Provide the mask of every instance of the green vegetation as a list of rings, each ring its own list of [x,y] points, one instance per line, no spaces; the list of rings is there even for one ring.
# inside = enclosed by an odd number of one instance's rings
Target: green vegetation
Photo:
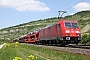
[[[21,60],[28,60],[26,59],[31,60],[46,60],[42,58],[40,58],[40,57],[29,52],[29,48],[28,50],[22,48],[25,46],[21,47],[19,46],[22,46],[16,43],[14,43],[10,44],[12,43],[8,43],[1,49],[0,50],[0,60],[11,60],[16,59],[16,60],[20,59]]]
[[[54,50],[41,47],[32,46],[24,45],[16,43],[7,43],[0,51],[0,60],[11,60],[15,59],[15,57],[21,58],[22,60],[26,60],[27,58],[31,60],[48,60],[46,59],[53,60],[90,60],[90,57],[88,56],[83,55],[73,54],[65,52],[59,51]]]
[[[90,33],[90,29],[86,32],[89,33]]]
[[[82,39],[81,43],[86,45],[90,45],[90,34],[84,34],[82,35]]]
[[[2,42],[0,42],[0,45],[4,43]]]
[[[81,11],[74,14],[75,15],[66,16],[65,19],[70,19],[79,20],[77,21],[82,20],[86,20],[90,19],[89,15],[90,17],[90,10],[86,11]]]

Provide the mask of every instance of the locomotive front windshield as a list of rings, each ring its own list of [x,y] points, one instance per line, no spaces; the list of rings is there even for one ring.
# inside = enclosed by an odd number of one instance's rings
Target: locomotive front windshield
[[[74,28],[78,28],[78,24],[76,23],[72,23],[72,27]]]
[[[65,22],[65,27],[70,28],[78,28],[78,24],[76,23],[69,22]]]

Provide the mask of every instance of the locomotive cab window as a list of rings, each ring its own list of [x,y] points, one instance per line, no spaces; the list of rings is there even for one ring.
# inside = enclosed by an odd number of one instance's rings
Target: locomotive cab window
[[[69,22],[65,22],[65,27],[70,28],[78,28],[78,24],[76,23]]]
[[[71,27],[71,23],[69,22],[65,22],[65,27],[71,28],[69,27]]]
[[[76,23],[72,23],[72,27],[74,28],[78,28],[78,24]]]

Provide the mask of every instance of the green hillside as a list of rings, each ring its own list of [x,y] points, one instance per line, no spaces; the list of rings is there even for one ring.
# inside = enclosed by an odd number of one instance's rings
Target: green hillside
[[[25,23],[20,24],[18,25],[5,28],[1,29],[0,32],[0,41],[6,41],[13,40],[15,38],[19,37],[28,33],[32,31],[46,26],[50,24],[54,23],[58,21],[58,18],[57,17],[53,17],[53,18],[42,19],[38,20]],[[88,24],[90,24],[90,19],[89,14],[90,16],[90,11],[80,11],[82,12],[78,12],[73,15],[71,15],[63,17],[63,19],[72,20],[77,20],[79,23],[81,29],[82,29]],[[90,33],[90,29],[86,29],[88,30],[84,32]]]
[[[86,20],[90,19],[90,10],[86,11],[82,11],[78,12],[73,15],[67,16],[64,18],[69,19],[79,20],[77,21],[82,20]]]

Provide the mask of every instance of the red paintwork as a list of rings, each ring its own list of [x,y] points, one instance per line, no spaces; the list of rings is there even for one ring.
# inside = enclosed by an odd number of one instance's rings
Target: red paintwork
[[[34,42],[38,42],[38,38],[35,36],[39,33],[34,32],[33,34],[29,34],[26,36],[25,37],[24,41],[29,43]]]
[[[69,20],[61,20],[59,21],[55,24],[49,27],[47,27],[43,29],[40,30],[39,35],[39,39],[44,38],[55,37],[59,37],[59,36],[63,37],[67,36],[74,37],[80,37],[81,36],[80,31],[80,29],[78,28],[68,28],[64,26],[64,22],[74,22],[78,24],[78,22],[77,21]],[[66,33],[66,31],[70,31],[70,33]],[[76,32],[77,30],[77,34]],[[77,36],[78,35],[80,36]]]
[[[73,21],[69,20],[71,21],[67,20],[63,20],[62,23],[62,27],[63,29],[62,28],[63,33],[62,36],[65,37],[66,35],[66,34],[70,36],[71,37],[77,37],[77,34],[79,34],[79,38],[81,35],[80,34],[82,33],[76,33],[76,31],[79,31],[80,32],[80,29],[78,28],[70,28],[64,27],[64,24],[63,23],[66,22],[74,22],[78,24],[78,22],[77,21]],[[66,31],[70,31],[70,33],[66,33]]]

